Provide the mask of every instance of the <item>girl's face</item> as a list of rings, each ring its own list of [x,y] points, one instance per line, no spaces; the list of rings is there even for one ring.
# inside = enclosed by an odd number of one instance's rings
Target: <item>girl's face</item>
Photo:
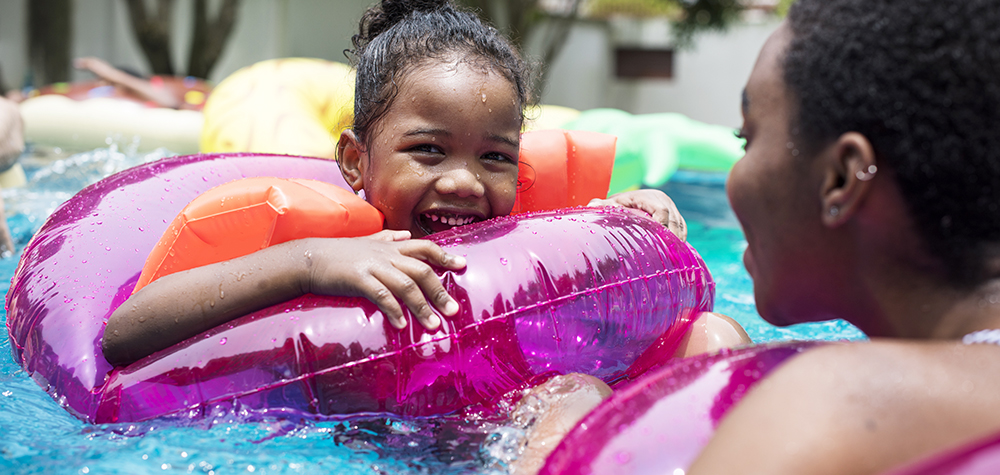
[[[384,214],[387,229],[410,230],[415,238],[458,226],[509,214],[515,202],[521,117],[516,94],[512,85],[505,77],[486,68],[457,61],[432,61],[417,67],[403,77],[396,96],[385,115],[373,129],[370,146],[366,151],[350,131],[341,137],[341,160],[347,178],[356,191],[363,188],[367,200]],[[352,156],[356,158],[357,176],[351,174]]]

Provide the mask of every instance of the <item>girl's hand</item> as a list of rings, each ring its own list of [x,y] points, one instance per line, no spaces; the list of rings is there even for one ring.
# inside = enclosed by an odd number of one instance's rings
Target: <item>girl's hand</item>
[[[307,292],[323,295],[354,296],[364,297],[376,304],[396,329],[403,329],[407,324],[397,298],[403,302],[420,324],[431,331],[440,325],[440,318],[432,311],[431,302],[444,316],[453,316],[459,311],[459,305],[445,290],[431,265],[453,270],[462,270],[466,264],[464,257],[448,254],[438,245],[426,240],[411,240],[409,231],[396,231],[386,230],[367,237],[340,239],[311,239],[307,246],[306,257],[310,267]]]
[[[643,212],[648,215],[654,220],[661,223],[682,240],[686,240],[687,231],[686,224],[675,204],[666,194],[659,190],[649,189],[642,189],[615,194],[607,199],[594,199],[587,205],[592,207],[609,206],[616,206]]]

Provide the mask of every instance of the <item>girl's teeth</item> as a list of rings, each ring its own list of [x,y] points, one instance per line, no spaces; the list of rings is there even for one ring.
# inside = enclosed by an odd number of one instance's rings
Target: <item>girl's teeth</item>
[[[440,221],[442,224],[446,224],[452,226],[458,226],[467,224],[473,221],[473,217],[448,217],[440,216],[432,214],[427,214],[427,216],[431,221],[436,222]]]

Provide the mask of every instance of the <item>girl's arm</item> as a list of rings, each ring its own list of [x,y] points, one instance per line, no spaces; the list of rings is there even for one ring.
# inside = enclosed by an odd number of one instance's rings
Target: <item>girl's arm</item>
[[[310,238],[293,241],[270,247],[246,256],[165,276],[151,283],[129,298],[109,318],[102,343],[104,355],[112,365],[125,365],[243,315],[306,294],[365,297],[377,305],[397,329],[406,325],[398,297],[421,324],[431,330],[441,324],[429,301],[446,317],[458,312],[458,303],[448,295],[431,265],[457,270],[465,267],[464,258],[448,254],[434,243],[424,240],[409,240],[409,231],[384,231],[369,237],[337,239]]]

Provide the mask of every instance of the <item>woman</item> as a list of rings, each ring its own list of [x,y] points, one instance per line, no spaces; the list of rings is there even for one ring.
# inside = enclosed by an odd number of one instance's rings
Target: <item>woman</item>
[[[689,474],[827,474],[877,473],[1000,431],[1000,160],[1000,0],[799,0],[762,50],[743,94],[745,156],[733,169],[726,189],[749,242],[744,260],[753,281],[758,311],[777,326],[842,317],[872,336],[871,342],[820,345],[794,358],[767,375],[722,420],[712,438],[687,470]],[[588,400],[591,407],[609,393],[594,391],[594,384],[581,380],[535,388],[529,397],[548,397],[546,419],[556,436],[529,434],[525,460],[543,458],[566,425],[579,411],[552,411]],[[618,399],[605,406],[611,420],[590,421],[631,430]],[[643,453],[644,463],[669,469],[674,450],[667,446],[661,455]],[[687,411],[683,397],[659,400]]]
[[[1000,431],[1000,285],[1000,0],[800,0],[764,47],[744,91],[742,133],[747,139],[746,156],[734,167],[728,186],[729,198],[749,241],[744,261],[753,279],[758,311],[777,326],[841,317],[871,335],[872,342],[824,346],[804,353],[767,376],[726,418],[688,473],[876,473],[939,450]]]

